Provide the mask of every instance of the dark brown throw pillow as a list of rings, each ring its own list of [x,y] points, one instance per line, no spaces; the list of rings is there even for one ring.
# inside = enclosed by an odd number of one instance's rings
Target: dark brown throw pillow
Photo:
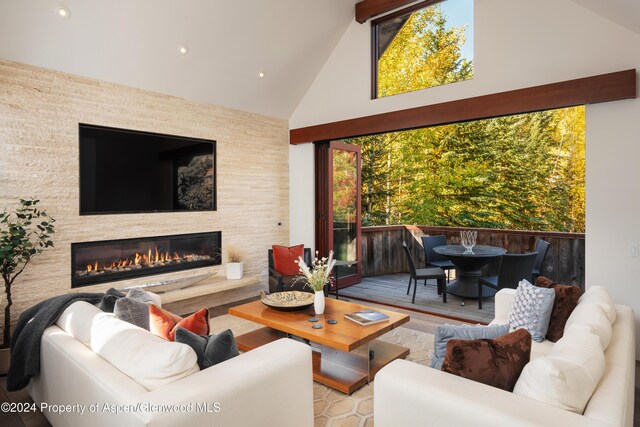
[[[546,336],[546,339],[553,342],[557,342],[562,337],[566,323],[570,315],[577,305],[582,292],[578,287],[567,285],[560,285],[545,277],[541,276],[536,281],[535,286],[543,288],[553,288],[555,292],[555,297],[550,320]]]
[[[494,339],[486,339],[468,340],[452,339],[448,341],[445,358],[441,370],[511,392],[515,385],[524,367],[529,361],[532,341],[531,335],[526,329],[519,329],[511,333]]]

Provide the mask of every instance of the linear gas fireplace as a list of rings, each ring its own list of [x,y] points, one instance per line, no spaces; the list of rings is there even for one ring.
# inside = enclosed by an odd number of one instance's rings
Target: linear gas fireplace
[[[72,261],[72,288],[142,276],[152,275],[207,266],[221,265],[221,232],[212,232],[115,240],[75,243],[71,243]]]

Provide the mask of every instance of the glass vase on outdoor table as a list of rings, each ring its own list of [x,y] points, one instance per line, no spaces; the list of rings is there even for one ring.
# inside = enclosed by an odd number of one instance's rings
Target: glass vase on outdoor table
[[[475,246],[476,242],[477,235],[477,231],[471,230],[464,230],[460,232],[462,246],[465,248],[465,254],[473,254],[473,247]]]

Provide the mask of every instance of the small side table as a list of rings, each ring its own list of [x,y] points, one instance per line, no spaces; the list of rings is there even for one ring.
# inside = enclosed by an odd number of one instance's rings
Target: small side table
[[[334,268],[335,276],[335,293],[336,299],[339,299],[339,276],[338,271],[339,271],[337,267],[344,266],[349,267],[357,263],[357,260],[350,261],[344,260],[336,260]],[[344,301],[350,301],[348,300],[343,298]]]

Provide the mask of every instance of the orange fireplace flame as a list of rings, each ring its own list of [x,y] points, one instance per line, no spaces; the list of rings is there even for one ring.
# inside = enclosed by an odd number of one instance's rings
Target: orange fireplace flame
[[[115,260],[107,264],[100,265],[98,261],[86,264],[86,270],[82,269],[88,273],[94,274],[124,269],[137,269],[152,266],[157,264],[161,264],[177,262],[189,262],[196,261],[203,258],[198,258],[206,255],[187,254],[187,253],[180,255],[177,251],[172,254],[166,249],[163,253],[161,248],[156,247],[149,248],[146,254],[136,252],[135,255],[128,258]]]

